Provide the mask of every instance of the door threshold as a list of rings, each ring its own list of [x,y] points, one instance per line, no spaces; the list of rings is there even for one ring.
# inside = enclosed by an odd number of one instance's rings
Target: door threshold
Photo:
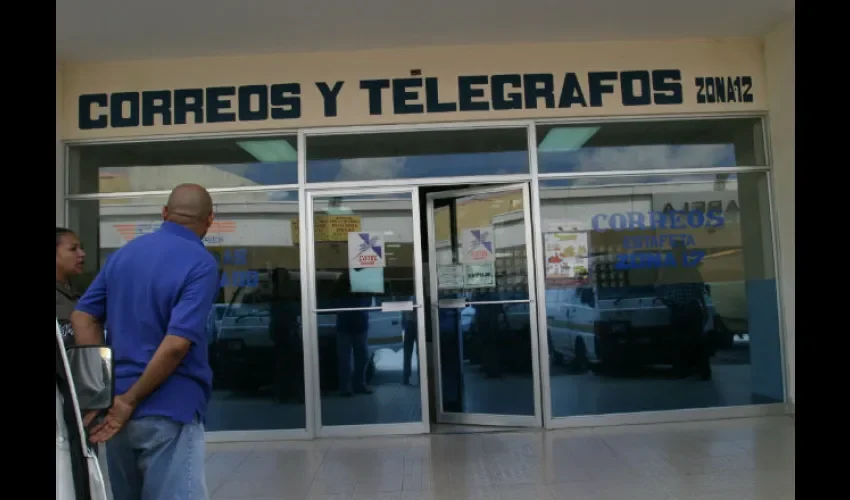
[[[449,424],[432,424],[432,434],[463,434],[486,433],[512,432],[534,430],[524,427],[502,426],[469,425]]]

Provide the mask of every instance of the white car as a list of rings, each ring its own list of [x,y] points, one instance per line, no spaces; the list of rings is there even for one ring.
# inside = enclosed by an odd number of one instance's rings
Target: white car
[[[669,364],[675,355],[669,308],[659,298],[653,286],[608,287],[602,288],[592,285],[550,289],[546,291],[546,306],[550,351],[554,364],[569,363],[575,371],[583,372],[593,364],[634,364],[638,365]],[[706,338],[713,337],[717,322],[716,312],[707,286],[703,297],[708,310],[702,330]]]
[[[56,326],[57,376],[56,389],[56,500],[77,500],[81,498],[96,500],[106,500],[110,499],[97,454],[87,443],[87,437],[84,428],[81,407],[87,410],[106,410],[111,406],[114,388],[111,349],[105,346],[73,346],[66,352],[57,319]]]

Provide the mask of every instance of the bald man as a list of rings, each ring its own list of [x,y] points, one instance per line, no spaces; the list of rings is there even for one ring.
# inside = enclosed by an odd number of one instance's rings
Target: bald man
[[[104,325],[109,333],[107,342],[113,349],[116,394],[112,408],[104,415],[86,415],[92,443],[106,442],[108,467],[114,500],[206,500],[204,429],[203,424],[212,387],[212,372],[208,363],[205,328],[219,285],[217,262],[201,241],[213,222],[212,198],[202,186],[182,183],[172,191],[162,213],[163,223],[157,231],[133,239],[111,256],[78,303],[71,318],[78,344],[104,344]]]

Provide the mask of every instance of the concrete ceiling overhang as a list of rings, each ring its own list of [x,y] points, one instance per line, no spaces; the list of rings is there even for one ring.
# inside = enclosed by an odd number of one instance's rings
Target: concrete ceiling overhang
[[[794,0],[419,0],[57,0],[57,60],[82,61],[165,58],[285,52],[342,51],[433,45],[473,45],[511,43],[746,37],[762,37],[780,22],[794,14]]]

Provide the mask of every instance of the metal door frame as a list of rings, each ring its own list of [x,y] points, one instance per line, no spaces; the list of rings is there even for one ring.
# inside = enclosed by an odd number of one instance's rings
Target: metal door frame
[[[532,209],[529,183],[495,185],[486,187],[438,192],[427,194],[427,216],[429,245],[429,266],[431,307],[429,312],[432,318],[431,325],[435,356],[435,399],[437,420],[439,423],[520,427],[543,427],[541,373],[539,347],[540,347],[537,304],[537,285],[532,220]],[[441,199],[515,191],[521,191],[523,198],[523,218],[525,226],[525,237],[528,286],[529,322],[531,331],[532,375],[534,396],[534,414],[530,416],[469,413],[452,413],[443,411],[438,302],[435,219],[434,214],[434,201]],[[504,301],[511,304],[519,301]]]
[[[426,434],[430,432],[427,370],[427,351],[425,343],[424,294],[422,260],[420,211],[418,187],[399,187],[380,188],[312,189],[306,190],[305,208],[301,233],[305,247],[301,253],[306,257],[303,268],[307,279],[302,281],[302,326],[308,334],[305,339],[305,348],[310,350],[310,370],[313,382],[307,404],[313,407],[312,422],[316,437],[346,437],[407,434]],[[414,306],[417,316],[417,354],[422,414],[421,422],[327,426],[322,424],[318,331],[317,316],[314,220],[316,199],[378,195],[383,194],[409,194],[412,206],[413,258],[416,300]]]

